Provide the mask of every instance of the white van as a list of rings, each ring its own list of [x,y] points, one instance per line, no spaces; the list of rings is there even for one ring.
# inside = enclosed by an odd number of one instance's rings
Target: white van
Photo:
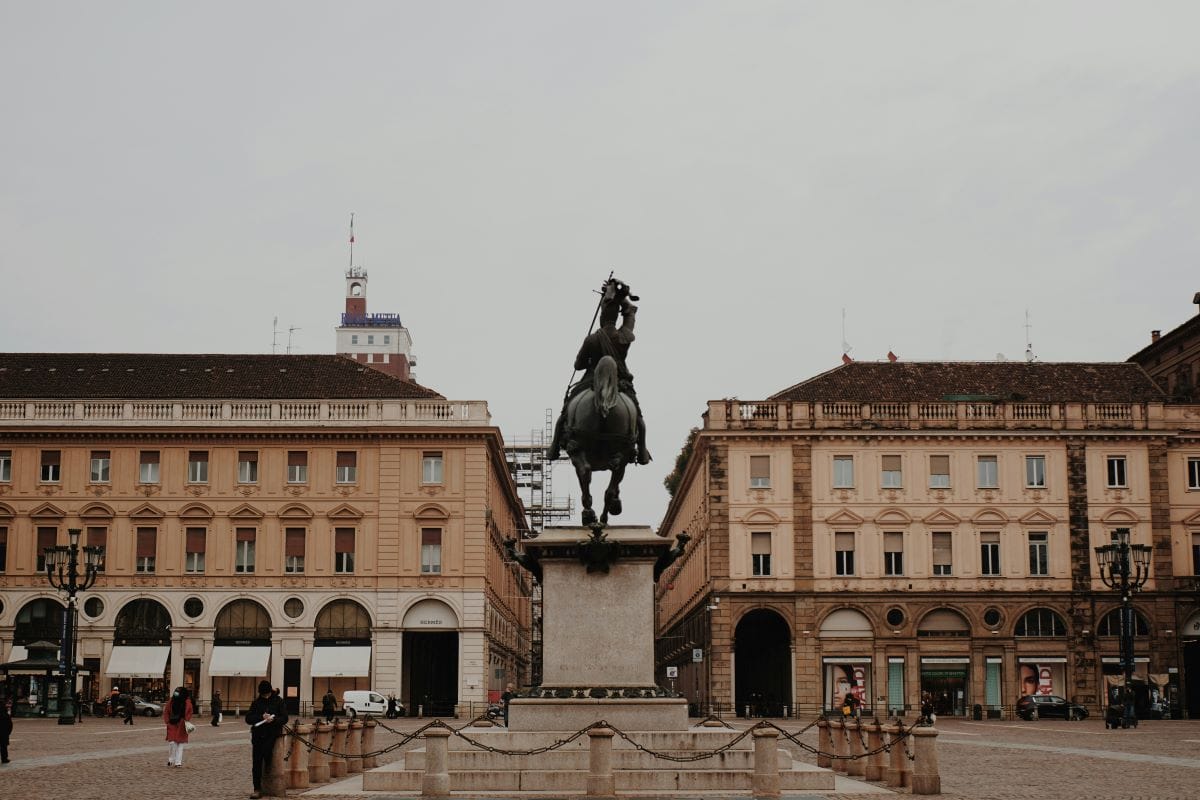
[[[361,714],[368,714],[376,716],[384,716],[387,710],[387,699],[382,695],[373,691],[357,690],[344,691],[342,699],[342,705],[345,711],[351,718]]]

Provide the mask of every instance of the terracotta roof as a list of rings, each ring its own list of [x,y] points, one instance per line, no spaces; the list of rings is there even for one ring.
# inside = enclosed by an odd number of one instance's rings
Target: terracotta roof
[[[1165,399],[1161,390],[1139,365],[1130,363],[919,362],[852,362],[838,367],[777,393],[767,399],[787,401],[922,402],[981,399],[1027,402],[1078,402],[1131,403]]]
[[[1189,336],[1200,332],[1200,314],[1197,314],[1175,328],[1160,336],[1158,341],[1152,342],[1130,356],[1129,361],[1145,364],[1154,356],[1181,343]]]
[[[212,399],[267,398],[292,399],[441,398],[441,394],[413,382],[401,380],[337,355],[299,355],[80,353],[0,353],[0,398],[40,398],[167,399],[208,398]]]

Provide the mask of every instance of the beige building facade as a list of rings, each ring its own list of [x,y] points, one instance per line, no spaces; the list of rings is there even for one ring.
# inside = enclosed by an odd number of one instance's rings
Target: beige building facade
[[[334,356],[0,355],[0,660],[15,660],[36,640],[60,641],[64,603],[49,587],[41,563],[42,547],[66,544],[68,528],[83,530],[83,543],[106,547],[105,569],[94,587],[79,596],[79,661],[89,668],[85,694],[104,696],[114,686],[154,696],[188,684],[205,705],[219,689],[228,708],[248,705],[259,680],[269,679],[298,711],[331,692],[368,688],[397,696],[411,713],[448,713],[479,702],[528,673],[530,581],[504,561],[503,540],[524,528],[522,507],[504,460],[502,440],[482,401],[448,401],[435,392]],[[10,687],[30,709],[42,705],[53,691],[26,677]]]
[[[941,714],[1008,713],[1021,695],[1040,693],[1071,697],[1097,711],[1119,672],[1118,595],[1100,580],[1093,549],[1128,531],[1131,541],[1154,547],[1151,577],[1137,599],[1136,665],[1144,713],[1199,711],[1183,668],[1187,632],[1200,618],[1194,587],[1200,564],[1200,407],[1172,403],[1137,364],[850,363],[758,402],[711,401],[660,532],[691,534],[693,544],[658,584],[659,667],[679,666],[679,687],[694,701],[746,714],[807,714],[840,707],[848,693],[879,713],[913,713],[927,695]]]

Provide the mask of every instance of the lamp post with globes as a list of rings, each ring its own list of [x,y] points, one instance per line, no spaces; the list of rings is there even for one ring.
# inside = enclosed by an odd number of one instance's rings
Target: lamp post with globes
[[[104,547],[79,546],[81,529],[68,529],[69,545],[45,548],[46,577],[52,587],[68,594],[68,606],[65,613],[59,663],[61,676],[58,725],[72,725],[75,721],[74,695],[76,680],[77,594],[90,588],[94,585],[104,557]],[[83,573],[81,577],[79,559],[81,548],[84,556]]]
[[[1152,548],[1148,545],[1130,543],[1130,528],[1117,528],[1114,532],[1113,543],[1095,548],[1101,578],[1105,585],[1120,592],[1122,601],[1120,619],[1120,640],[1121,662],[1124,677],[1122,702],[1123,706],[1122,727],[1127,728],[1134,723],[1132,680],[1135,661],[1134,650],[1135,620],[1132,598],[1133,593],[1141,589],[1149,577]]]

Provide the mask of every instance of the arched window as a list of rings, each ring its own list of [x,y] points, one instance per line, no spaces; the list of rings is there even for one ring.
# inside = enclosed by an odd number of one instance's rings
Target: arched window
[[[117,643],[127,645],[169,645],[171,638],[171,617],[166,608],[155,600],[147,599],[138,599],[127,603],[117,615],[114,638]]]
[[[315,627],[315,640],[371,640],[371,622],[368,612],[359,604],[350,600],[337,600],[326,605],[317,616]]]
[[[271,641],[271,623],[269,614],[263,606],[251,600],[236,600],[223,608],[216,617],[214,638],[221,641],[242,640]]]
[[[1097,635],[1117,637],[1121,632],[1121,608],[1110,610],[1101,620],[1097,629]],[[1146,618],[1135,609],[1133,613],[1134,617],[1134,636],[1149,636],[1149,624]]]
[[[13,644],[27,645],[39,641],[47,641],[61,644],[63,607],[53,599],[41,598],[28,603],[18,612],[13,637]]]
[[[970,637],[970,626],[966,619],[955,610],[942,608],[932,611],[923,618],[918,626],[917,633],[918,637]]]
[[[1057,637],[1066,636],[1066,626],[1061,616],[1049,609],[1041,608],[1029,611],[1018,620],[1015,630],[1015,635],[1019,637]]]

